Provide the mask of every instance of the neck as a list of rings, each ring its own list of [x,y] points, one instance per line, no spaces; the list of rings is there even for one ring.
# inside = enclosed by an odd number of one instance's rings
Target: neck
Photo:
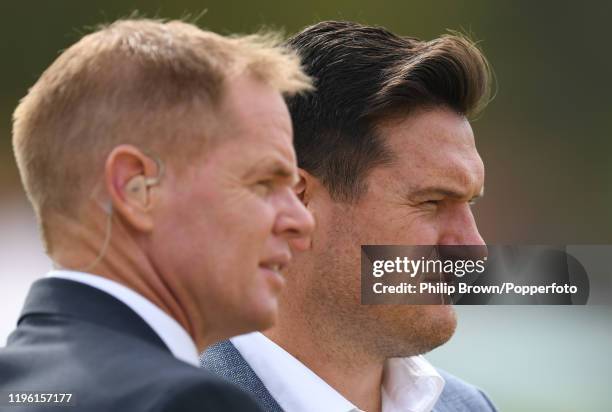
[[[342,334],[329,329],[329,323],[325,326],[312,318],[307,319],[301,314],[294,316],[282,307],[276,327],[265,332],[266,336],[290,353],[348,400],[361,410],[369,412],[380,412],[382,407],[381,388],[383,373],[384,358],[373,357],[360,347],[357,341],[345,341],[341,338]]]
[[[194,340],[198,348],[207,346],[207,339],[204,335],[202,328],[193,327],[202,323],[190,317],[189,312],[177,298],[164,276],[153,266],[137,240],[128,231],[117,217],[112,216],[110,235],[108,233],[107,217],[101,217],[99,215],[85,220],[84,216],[78,220],[92,222],[87,228],[73,219],[61,218],[57,227],[61,227],[61,234],[51,240],[53,245],[50,255],[51,259],[62,268],[70,270],[83,271],[115,281],[133,290],[150,301],[178,322]],[[108,246],[103,248],[107,236],[109,236]]]

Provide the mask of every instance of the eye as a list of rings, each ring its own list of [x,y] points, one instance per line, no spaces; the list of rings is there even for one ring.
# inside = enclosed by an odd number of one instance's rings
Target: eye
[[[253,192],[259,196],[264,197],[268,196],[274,189],[275,188],[275,184],[273,180],[265,180],[259,181],[253,185],[252,184],[252,188]]]
[[[428,207],[430,208],[439,206],[439,205],[441,202],[441,200],[429,200],[421,203],[424,207]]]
[[[437,213],[439,209],[440,205],[442,201],[437,199],[433,199],[429,200],[423,201],[418,204],[418,208],[419,206],[423,212],[428,213]]]

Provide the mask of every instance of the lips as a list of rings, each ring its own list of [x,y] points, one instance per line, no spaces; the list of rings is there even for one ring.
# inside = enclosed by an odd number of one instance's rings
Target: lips
[[[263,263],[259,265],[262,268],[266,269],[279,273],[281,272],[285,265],[283,265],[279,263]]]
[[[282,272],[291,260],[291,255],[288,253],[281,253],[283,254],[278,254],[268,258],[264,259],[259,265],[260,268],[271,271],[282,277]]]

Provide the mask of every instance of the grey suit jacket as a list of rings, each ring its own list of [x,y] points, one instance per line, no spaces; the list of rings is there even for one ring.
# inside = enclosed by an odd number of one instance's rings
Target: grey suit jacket
[[[249,365],[230,341],[224,341],[210,347],[202,354],[200,359],[202,367],[228,380],[252,395],[257,401],[263,410],[271,412],[284,412]],[[496,411],[495,407],[484,393],[479,389],[443,371],[438,370],[446,382],[442,393],[432,412],[492,412]]]

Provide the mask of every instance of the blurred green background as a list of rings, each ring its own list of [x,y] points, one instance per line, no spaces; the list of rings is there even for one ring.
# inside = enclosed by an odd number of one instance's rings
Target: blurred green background
[[[497,95],[486,111],[473,125],[478,146],[486,166],[486,195],[474,211],[485,241],[492,243],[612,244],[612,36],[611,31],[612,3],[599,1],[427,1],[360,1],[334,0],[303,2],[271,1],[129,1],[25,0],[0,3],[1,90],[0,101],[0,297],[0,345],[11,328],[30,282],[50,267],[39,246],[32,214],[22,192],[11,149],[11,114],[18,101],[60,51],[79,39],[84,27],[126,16],[135,10],[148,17],[178,18],[205,12],[198,25],[221,33],[250,32],[263,26],[281,29],[290,34],[314,22],[329,19],[347,19],[386,27],[397,33],[430,39],[452,29],[469,33],[480,42],[493,67],[497,81]],[[460,325],[455,339],[429,356],[436,364],[485,388],[503,411],[612,411],[611,379],[612,313],[607,307],[473,307],[460,309]]]

